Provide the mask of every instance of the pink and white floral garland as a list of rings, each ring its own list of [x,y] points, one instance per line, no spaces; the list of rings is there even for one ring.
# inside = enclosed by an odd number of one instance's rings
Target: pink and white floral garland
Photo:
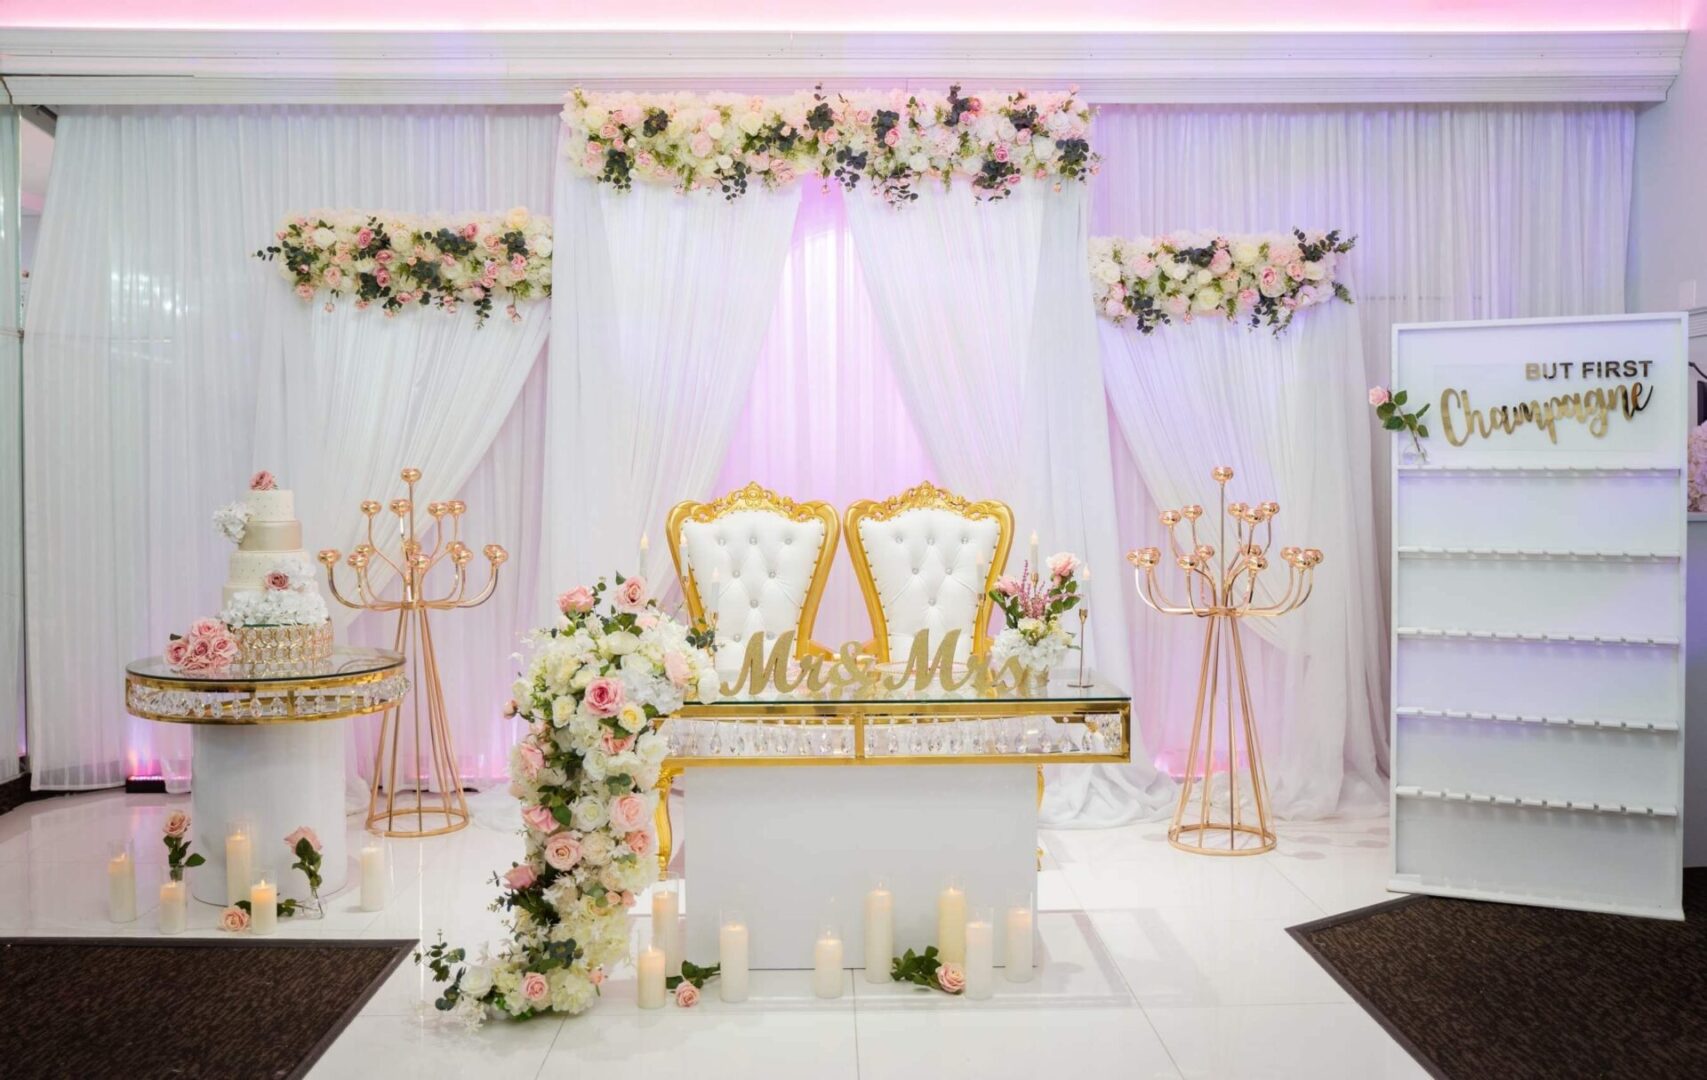
[[[1156,238],[1092,237],[1089,247],[1089,270],[1098,311],[1120,326],[1130,320],[1145,334],[1166,323],[1213,316],[1283,331],[1298,310],[1336,299],[1351,303],[1350,291],[1334,277],[1341,257],[1352,249],[1356,239],[1336,232],[1307,232],[1295,229],[1291,234],[1248,234],[1172,233]]]
[[[493,1014],[522,1019],[548,1012],[580,1013],[594,1004],[609,967],[629,956],[627,910],[658,875],[655,790],[668,746],[654,722],[679,710],[685,700],[715,698],[719,681],[704,646],[708,636],[691,631],[658,608],[641,577],[617,578],[617,585],[580,586],[560,596],[558,625],[531,635],[532,657],[505,712],[527,720],[530,727],[511,755],[511,792],[519,799],[525,857],[495,880],[501,891],[495,906],[509,913],[512,936],[497,952],[467,963],[466,952],[439,942],[418,956],[447,987],[436,1004],[474,1026]]]
[[[687,190],[710,189],[735,199],[755,183],[775,189],[807,175],[833,179],[851,191],[864,181],[895,205],[915,199],[921,184],[947,186],[962,178],[987,198],[1001,198],[1026,179],[1054,183],[1086,180],[1099,162],[1086,139],[1092,111],[1070,91],[962,94],[957,85],[944,92],[915,91],[801,92],[775,98],[732,94],[570,92],[563,113],[569,166],[584,175],[625,190],[637,179]]]
[[[389,317],[409,305],[434,306],[451,313],[467,303],[483,322],[491,315],[495,300],[503,300],[509,318],[520,321],[519,302],[551,295],[552,228],[550,219],[517,207],[505,215],[448,217],[360,211],[322,212],[291,217],[275,234],[275,243],[256,252],[256,257],[278,261],[282,272],[305,301],[312,301],[323,291],[328,294],[327,309],[346,294],[354,296],[358,310],[377,303]]]

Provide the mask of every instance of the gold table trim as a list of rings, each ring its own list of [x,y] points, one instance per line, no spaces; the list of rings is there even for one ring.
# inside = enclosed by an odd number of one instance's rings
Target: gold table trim
[[[297,708],[298,694],[322,695],[328,692],[350,691],[399,677],[405,660],[399,654],[395,662],[383,668],[347,675],[332,675],[300,680],[269,678],[216,680],[154,676],[126,673],[126,706],[130,715],[156,722],[219,726],[244,726],[331,721],[378,713],[393,707],[402,699],[403,693],[392,699],[375,699],[365,706],[328,712],[318,711],[304,713]],[[207,694],[225,693],[246,694],[251,703],[266,690],[277,691],[266,695],[268,700],[282,700],[286,707],[283,716],[190,716],[158,713],[132,706],[130,689],[134,686],[163,691],[183,691]]]

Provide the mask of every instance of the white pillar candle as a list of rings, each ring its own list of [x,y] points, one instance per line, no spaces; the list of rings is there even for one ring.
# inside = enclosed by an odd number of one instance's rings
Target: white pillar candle
[[[277,890],[275,884],[267,880],[263,877],[249,888],[250,913],[250,931],[255,934],[270,934],[276,932],[278,919]]]
[[[384,909],[387,898],[387,868],[384,848],[377,845],[363,846],[360,852],[361,879],[360,892],[360,906],[363,911],[375,912]]]
[[[159,932],[163,934],[175,934],[184,932],[187,922],[187,891],[184,881],[169,881],[161,885],[159,893],[158,926]]]
[[[665,957],[663,951],[653,945],[643,951],[638,958],[638,1002],[640,1009],[660,1009],[665,1003]]]
[[[1031,534],[1029,539],[1028,560],[1030,571],[1033,577],[1041,580],[1039,537],[1035,529]]]
[[[1034,965],[1034,939],[1032,910],[1029,906],[1015,906],[1008,910],[1005,917],[1004,970],[1006,979],[1013,982],[1026,982],[1032,978]]]
[[[965,956],[966,899],[964,891],[950,884],[939,893],[937,908],[938,919],[937,930],[937,944],[939,960],[943,962],[964,963]]]
[[[981,1000],[991,997],[993,990],[994,937],[992,924],[986,912],[981,914],[965,924],[964,994],[968,999]]]
[[[640,574],[645,574],[645,566],[649,552],[650,543],[648,534],[643,532],[639,542],[639,564],[636,572]]]
[[[109,920],[116,923],[127,923],[137,919],[135,865],[127,847],[111,857],[108,864],[109,904]]]
[[[726,919],[719,931],[719,975],[720,995],[723,1001],[732,1003],[745,1002],[749,993],[749,933],[747,927],[738,919]]]
[[[663,954],[666,975],[679,975],[682,961],[677,891],[659,885],[652,894],[652,927],[653,941]]]
[[[865,979],[868,983],[882,984],[892,981],[891,964],[893,953],[893,896],[889,890],[879,886],[866,894],[864,905],[864,933]]]
[[[843,942],[833,931],[824,931],[814,945],[814,963],[812,983],[815,995],[820,998],[836,998],[841,996],[843,991]]]
[[[234,904],[245,897],[252,881],[252,851],[250,838],[242,827],[238,825],[227,836],[225,842],[225,860],[227,904]]]

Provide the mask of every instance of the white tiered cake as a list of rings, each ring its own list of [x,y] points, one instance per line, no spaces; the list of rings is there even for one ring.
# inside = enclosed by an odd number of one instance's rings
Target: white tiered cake
[[[302,529],[295,517],[293,492],[275,487],[271,474],[259,473],[242,500],[215,512],[215,525],[239,546],[230,556],[220,618],[236,634],[245,662],[268,663],[320,659],[330,653],[331,631],[326,605],[316,583],[314,566],[302,546]]]

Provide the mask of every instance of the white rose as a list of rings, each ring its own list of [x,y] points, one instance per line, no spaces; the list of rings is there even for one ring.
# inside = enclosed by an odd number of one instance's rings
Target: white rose
[[[715,159],[717,168],[722,171],[727,171],[731,169],[733,164],[733,158],[727,154],[721,154]]]
[[[583,112],[583,120],[589,130],[595,131],[603,126],[609,118],[609,112],[601,106],[590,104]]]
[[[1259,245],[1246,240],[1236,240],[1231,244],[1230,251],[1234,264],[1242,268],[1248,268],[1255,265],[1261,258]]]
[[[597,673],[592,666],[585,666],[578,671],[570,682],[571,688],[576,691],[584,691],[594,678],[597,677]]]
[[[712,120],[704,129],[707,135],[714,139],[720,139],[724,133],[723,125],[717,120]]]
[[[1217,309],[1221,303],[1223,298],[1220,289],[1214,285],[1210,285],[1199,290],[1193,298],[1193,308],[1200,312],[1208,312]]]
[[[1120,280],[1121,272],[1119,265],[1111,260],[1099,260],[1092,268],[1093,275],[1099,280],[1106,284],[1114,284]]]
[[[541,257],[547,257],[551,255],[553,248],[551,236],[536,235],[528,238],[527,242],[530,252]]]
[[[461,995],[476,1000],[483,998],[493,987],[493,973],[490,967],[476,964],[465,969],[460,986]]]
[[[643,708],[631,702],[624,705],[618,715],[619,726],[624,730],[632,734],[643,730],[647,725],[647,719]]]
[[[582,860],[594,865],[602,865],[609,860],[614,850],[614,842],[606,831],[592,831],[584,835],[581,842]]]
[[[1022,618],[1018,623],[1017,627],[1020,631],[1029,633],[1039,630],[1043,625],[1041,621],[1035,618]]]
[[[632,633],[627,631],[616,631],[606,636],[601,643],[601,652],[610,656],[623,656],[635,651],[640,646],[640,639]]]
[[[1056,142],[1048,137],[1034,137],[1031,144],[1033,153],[1040,162],[1047,162],[1053,159],[1057,150]]]
[[[1193,273],[1189,284],[1189,288],[1196,290],[1202,289],[1210,283],[1213,279],[1213,275],[1206,269],[1198,269]]]
[[[761,129],[763,125],[762,116],[756,112],[745,112],[739,117],[738,124],[742,132],[749,136],[756,135]]]
[[[572,719],[576,710],[576,701],[570,697],[564,696],[555,698],[552,703],[552,721],[554,726],[562,727]]]
[[[707,668],[701,672],[697,680],[696,699],[702,702],[711,702],[717,700],[721,691],[721,678],[713,668]]]
[[[1327,272],[1322,263],[1314,261],[1305,262],[1305,278],[1310,281],[1321,281],[1327,276]]]
[[[322,227],[314,230],[311,235],[311,239],[316,246],[323,247],[330,247],[336,242],[336,235],[331,229]]]
[[[915,172],[925,172],[929,167],[929,159],[927,155],[921,152],[916,152],[908,158],[908,167]]]
[[[604,800],[589,796],[575,801],[570,807],[572,822],[576,828],[589,834],[603,826],[608,820],[607,805]]]

